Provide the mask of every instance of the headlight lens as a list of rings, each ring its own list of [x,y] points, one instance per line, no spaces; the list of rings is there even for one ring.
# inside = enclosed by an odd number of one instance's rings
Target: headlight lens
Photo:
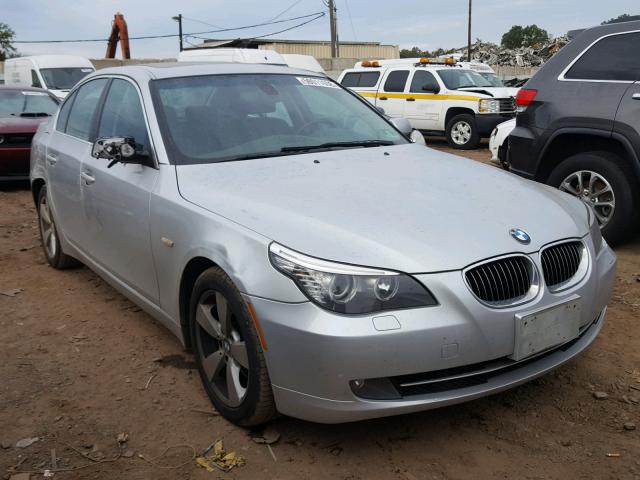
[[[429,290],[411,276],[397,272],[380,270],[331,262],[304,255],[272,242],[269,249],[270,260],[276,269],[292,279],[304,294],[318,306],[334,312],[346,314],[363,314],[387,310],[402,309],[437,305],[437,302]]]
[[[500,109],[500,104],[499,100],[495,99],[479,99],[479,113],[499,113]]]
[[[585,204],[588,211],[589,221],[589,227],[596,254],[601,250],[603,243],[603,239],[598,221],[597,220],[595,213],[590,205]]]

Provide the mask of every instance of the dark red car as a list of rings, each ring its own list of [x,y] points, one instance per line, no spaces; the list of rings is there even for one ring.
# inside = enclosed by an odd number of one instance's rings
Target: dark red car
[[[59,101],[45,90],[29,87],[7,86],[0,86],[0,181],[28,179],[29,174],[31,141],[38,127],[43,121],[47,121],[57,110]]]

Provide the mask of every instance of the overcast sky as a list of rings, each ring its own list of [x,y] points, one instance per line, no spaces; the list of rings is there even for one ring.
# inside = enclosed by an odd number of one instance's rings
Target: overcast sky
[[[108,36],[113,14],[119,11],[125,14],[130,36],[159,35],[177,32],[177,23],[170,18],[180,12],[185,16],[184,29],[186,33],[207,31],[215,28],[191,19],[225,28],[260,23],[271,19],[289,7],[295,5],[279,18],[283,19],[325,10],[322,0],[224,0],[188,0],[181,2],[155,0],[2,0],[3,6],[0,22],[8,23],[16,33],[16,40],[34,40],[104,38]],[[376,41],[408,48],[415,45],[425,49],[459,47],[466,43],[467,0],[336,0],[340,40]],[[606,2],[591,0],[474,0],[473,36],[486,41],[499,42],[501,35],[513,25],[535,23],[556,37],[572,29],[594,25],[623,13],[640,14],[639,0],[614,0]],[[106,42],[76,44],[16,44],[22,54],[69,53],[95,58],[104,57]],[[132,40],[131,51],[133,57],[176,57],[178,48],[178,38],[153,40]],[[329,20],[325,17],[298,29],[277,35],[273,38],[329,40]],[[295,24],[300,21],[206,36],[217,38],[234,38],[261,35],[274,32]],[[199,43],[199,39],[186,37],[192,43]]]

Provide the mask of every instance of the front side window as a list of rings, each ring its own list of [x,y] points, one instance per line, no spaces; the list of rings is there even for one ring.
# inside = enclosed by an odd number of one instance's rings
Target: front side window
[[[149,144],[145,118],[139,96],[136,87],[126,80],[114,79],[110,86],[104,104],[98,129],[98,137],[133,137],[136,143],[136,150],[143,152],[147,151]]]
[[[40,91],[5,89],[7,90],[0,90],[0,117],[25,117],[48,116],[53,115],[56,111],[58,107],[58,102],[51,97],[48,93]]]
[[[401,70],[399,71],[392,71],[388,76],[385,82],[384,87],[384,91],[389,92],[403,92],[409,75],[409,70]]]
[[[328,79],[317,77],[270,74],[245,74],[241,75],[215,75],[154,80],[151,84],[155,107],[172,162],[180,164],[207,163],[286,155],[311,151],[384,145],[403,144],[408,142],[383,117],[356,96]]]
[[[436,79],[432,73],[425,71],[421,71],[419,70],[415,72],[412,80],[410,88],[410,92],[418,93],[433,92],[437,92],[440,88],[438,83]]]
[[[565,74],[565,78],[584,80],[635,81],[640,80],[640,33],[625,33],[602,38],[586,51]]]
[[[458,69],[451,67],[453,68],[438,70],[438,73],[446,87],[451,90],[466,88],[481,87],[491,87],[492,85],[490,81],[477,72],[470,70],[462,69]]]
[[[46,68],[40,69],[40,72],[48,89],[61,90],[69,90],[87,75],[93,72],[94,68],[84,67],[67,67],[65,68]]]
[[[77,93],[69,114],[66,127],[66,133],[73,136],[86,141],[92,140],[90,136],[100,98],[108,81],[107,79],[96,79],[81,86]]]

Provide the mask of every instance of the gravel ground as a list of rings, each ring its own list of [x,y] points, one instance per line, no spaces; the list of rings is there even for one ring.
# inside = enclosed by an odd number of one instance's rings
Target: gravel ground
[[[640,303],[640,240],[619,248],[618,282],[603,331],[592,347],[576,359],[545,377],[510,391],[462,405],[422,413],[343,425],[317,425],[282,416],[270,426],[281,435],[271,447],[253,442],[249,433],[215,415],[202,389],[191,357],[167,331],[86,268],[61,272],[48,268],[40,247],[34,208],[26,185],[0,186],[0,293],[21,289],[15,296],[0,295],[0,477],[10,478],[12,472],[51,469],[53,450],[59,470],[54,478],[135,479],[308,479],[324,478],[341,479],[640,479],[640,431],[632,428],[640,422],[640,345],[637,335]],[[191,456],[221,438],[226,449],[246,457],[246,465],[227,473],[209,472],[197,466]],[[489,161],[487,149],[460,153],[480,161]],[[38,441],[25,448],[16,448],[16,441],[37,437]],[[429,140],[431,147],[449,151],[443,141]],[[119,447],[117,437],[123,432],[129,438]]]

